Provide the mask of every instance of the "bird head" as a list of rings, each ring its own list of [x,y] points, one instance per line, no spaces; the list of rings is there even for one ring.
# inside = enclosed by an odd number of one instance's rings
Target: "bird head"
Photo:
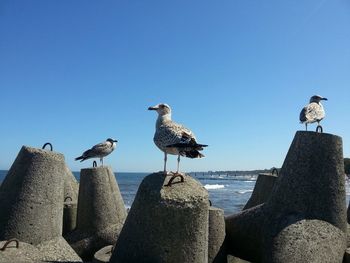
[[[117,143],[118,141],[111,138],[109,138],[105,141],[111,142],[113,145],[113,143]]]
[[[160,116],[167,115],[167,114],[171,114],[171,109],[169,105],[168,104],[160,103],[162,104],[158,104],[152,107],[149,107],[148,110],[153,110],[157,111]]]
[[[322,100],[328,100],[328,99],[318,95],[315,95],[310,98],[310,103],[314,102],[317,103],[318,103]]]

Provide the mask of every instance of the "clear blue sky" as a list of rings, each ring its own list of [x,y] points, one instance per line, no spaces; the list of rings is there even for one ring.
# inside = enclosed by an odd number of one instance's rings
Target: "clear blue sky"
[[[311,95],[319,94],[330,99],[324,103],[327,115],[323,122],[324,131],[342,136],[345,157],[350,157],[350,4],[348,0],[266,1],[256,0],[140,1],[88,1],[84,0],[64,1],[34,1],[0,0],[0,110],[1,114],[0,135],[0,169],[9,169],[22,145],[41,147],[47,140],[53,144],[55,150],[64,154],[68,165],[74,171],[91,166],[91,162],[75,163],[74,158],[93,145],[111,136],[119,140],[118,148],[104,161],[118,171],[158,171],[162,169],[163,155],[153,143],[156,113],[147,111],[147,107],[163,102],[172,106],[174,120],[194,130],[199,142],[209,144],[203,159],[182,159],[182,170],[189,171],[257,169],[281,166],[296,131],[305,128],[299,122],[299,113]],[[168,168],[176,169],[176,156],[168,158]]]

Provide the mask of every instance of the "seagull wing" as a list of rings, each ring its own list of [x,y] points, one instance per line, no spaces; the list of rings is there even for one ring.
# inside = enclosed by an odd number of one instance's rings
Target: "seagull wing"
[[[315,102],[311,103],[305,107],[305,118],[307,122],[314,122],[318,120],[320,120],[324,118],[324,112],[322,106],[317,103],[313,103]]]
[[[154,137],[154,141],[159,148],[164,149],[169,145],[171,145],[181,143],[187,143],[192,140],[196,140],[194,135],[191,130],[188,129],[182,125],[172,122],[171,123],[167,123],[162,125],[157,129]]]
[[[306,118],[307,106],[303,108],[300,113],[299,119],[301,123],[303,123],[307,120]]]

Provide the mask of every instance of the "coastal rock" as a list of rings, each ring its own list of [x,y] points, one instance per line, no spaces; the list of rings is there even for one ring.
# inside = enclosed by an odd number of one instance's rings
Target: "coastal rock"
[[[188,175],[184,175],[184,183],[175,183],[170,186],[164,186],[169,180],[171,176],[166,176],[162,173],[155,173],[145,177],[142,182],[139,188],[114,250],[110,261],[111,263],[120,262],[163,262],[202,263],[208,261],[208,229],[209,207],[208,193],[202,185]]]
[[[346,213],[344,168],[341,138],[332,134],[298,131],[295,136],[269,199],[264,205],[251,208],[240,213],[226,218],[226,227],[228,238],[229,251],[235,255],[247,260],[272,263],[276,262],[321,262],[341,262],[346,248],[346,234],[347,230]],[[246,244],[247,239],[253,241],[253,245]],[[244,240],[244,244],[239,246],[239,239]],[[306,256],[297,260],[297,254]],[[314,241],[306,246],[310,237]],[[255,228],[260,225],[260,232]],[[249,230],[250,226],[254,230]],[[244,230],[248,231],[244,235]]]
[[[126,217],[126,210],[124,204],[114,173],[110,167],[96,167],[81,170],[78,204],[77,225],[76,229],[65,237],[74,250],[85,260],[91,260],[95,252],[105,246],[115,244],[121,230]]]

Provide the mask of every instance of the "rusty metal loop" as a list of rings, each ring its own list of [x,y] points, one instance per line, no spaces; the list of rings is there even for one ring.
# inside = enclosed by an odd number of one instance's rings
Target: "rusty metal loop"
[[[176,183],[180,183],[184,182],[184,177],[180,174],[175,174],[170,178],[169,182],[164,186],[171,186],[173,182],[174,179],[178,177],[182,178],[181,179],[181,180],[180,182],[176,182]]]
[[[95,161],[93,161],[93,166],[94,168],[97,167],[97,162]]]
[[[279,174],[278,170],[276,169],[278,168],[273,167],[271,171],[272,176],[273,175],[276,174],[277,177]]]
[[[16,239],[11,239],[7,241],[6,241],[2,248],[0,248],[0,251],[5,251],[5,250],[10,243],[15,242],[16,244],[16,248],[20,247],[19,246],[19,241]]]
[[[71,197],[70,196],[66,196],[68,197],[65,197],[64,202],[68,201],[66,200],[69,199],[71,200],[69,201],[73,201]]]
[[[316,132],[319,133],[323,133],[323,129],[321,125],[318,125],[316,128]]]
[[[51,143],[48,142],[44,144],[42,148],[43,149],[45,149],[46,146],[50,146],[50,151],[53,151],[53,147]]]

